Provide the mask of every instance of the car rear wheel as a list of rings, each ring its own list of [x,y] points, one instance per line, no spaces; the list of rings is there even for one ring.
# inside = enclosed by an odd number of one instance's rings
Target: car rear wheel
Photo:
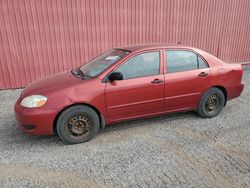
[[[223,92],[218,88],[211,88],[207,92],[206,91],[202,97],[198,107],[197,113],[203,117],[206,118],[211,118],[216,116],[220,113],[224,106],[225,102],[225,97]]]
[[[59,138],[65,143],[68,144],[74,144],[86,142],[88,141],[96,135],[98,131],[100,123],[99,118],[96,112],[91,107],[84,105],[77,105],[68,108],[61,113],[58,119],[56,127]]]

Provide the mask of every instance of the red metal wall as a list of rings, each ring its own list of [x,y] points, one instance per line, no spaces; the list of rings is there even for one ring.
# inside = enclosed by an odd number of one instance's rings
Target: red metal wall
[[[94,56],[115,46],[139,43],[176,43],[180,41],[184,44],[194,46],[205,50],[225,60],[236,61],[250,61],[250,23],[249,19],[250,5],[250,0],[0,0],[0,88],[13,88],[25,86],[30,82],[45,76],[81,65]]]

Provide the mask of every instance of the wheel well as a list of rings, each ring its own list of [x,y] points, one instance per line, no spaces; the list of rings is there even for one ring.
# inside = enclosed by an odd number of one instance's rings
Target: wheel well
[[[58,113],[55,118],[53,122],[53,131],[56,136],[57,134],[56,124],[59,117],[64,110],[70,107],[78,105],[84,105],[88,106],[94,110],[98,115],[100,123],[100,127],[104,128],[105,125],[102,124],[104,124],[103,120],[104,121],[102,116],[98,109],[95,107],[91,105],[84,103],[78,103],[74,104],[67,106],[64,108],[59,112]]]
[[[223,93],[225,97],[225,102],[224,106],[225,106],[228,98],[228,94],[226,89],[222,86],[213,86],[216,88],[220,89]]]

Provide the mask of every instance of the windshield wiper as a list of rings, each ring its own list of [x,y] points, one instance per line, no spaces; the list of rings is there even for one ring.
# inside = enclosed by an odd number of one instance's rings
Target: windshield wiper
[[[85,74],[83,72],[79,67],[77,70],[77,72],[81,77],[83,80],[85,78]]]
[[[81,79],[85,79],[85,75],[84,74],[80,68],[76,68],[78,69],[74,69],[71,71],[73,75],[77,76],[75,77],[80,77]]]

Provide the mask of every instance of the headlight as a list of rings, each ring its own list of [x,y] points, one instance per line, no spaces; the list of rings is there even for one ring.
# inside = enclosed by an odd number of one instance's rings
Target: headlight
[[[25,97],[21,102],[21,106],[31,108],[39,107],[43,106],[46,102],[47,101],[47,97],[40,95],[30,95],[32,96]]]

